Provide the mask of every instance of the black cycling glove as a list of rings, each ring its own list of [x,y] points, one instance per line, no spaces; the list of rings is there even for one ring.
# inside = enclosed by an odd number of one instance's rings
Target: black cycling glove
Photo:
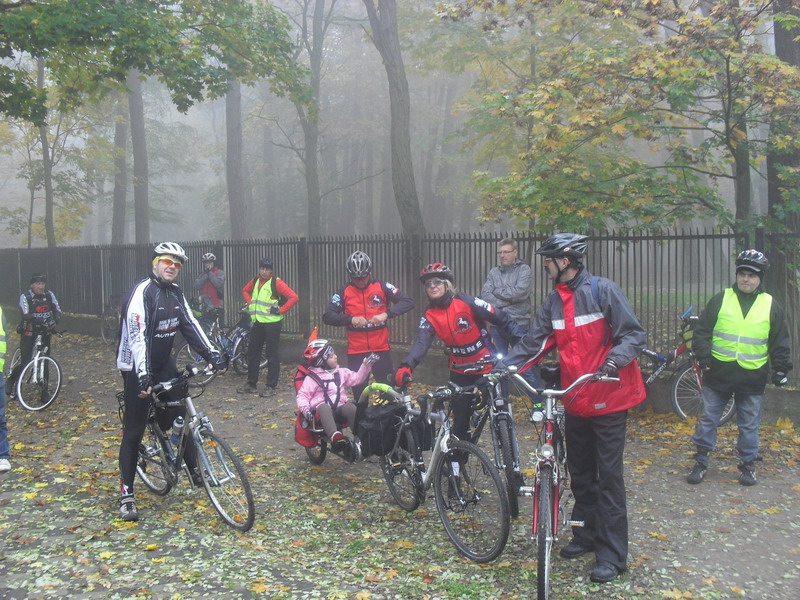
[[[777,371],[772,374],[772,382],[775,386],[782,387],[788,384],[788,377],[786,373]]]
[[[140,375],[138,381],[138,393],[149,391],[147,390],[152,387],[152,377],[149,375]]]
[[[613,360],[607,359],[599,368],[595,374],[595,376],[600,377],[604,376],[608,377],[617,378],[619,374],[618,368],[616,364]]]
[[[227,354],[223,353],[216,353],[211,356],[210,363],[215,371],[223,371],[227,370],[228,366],[228,359]]]

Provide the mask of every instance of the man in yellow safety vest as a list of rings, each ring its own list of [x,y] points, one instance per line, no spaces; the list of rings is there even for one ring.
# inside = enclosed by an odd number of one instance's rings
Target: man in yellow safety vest
[[[783,309],[761,286],[769,265],[766,255],[757,250],[744,250],[736,259],[736,281],[731,287],[716,295],[709,301],[694,330],[694,350],[703,372],[702,390],[704,407],[692,438],[696,447],[695,464],[687,479],[689,484],[699,484],[704,478],[708,467],[710,454],[714,450],[720,416],[730,397],[734,398],[738,429],[739,483],[748,487],[756,484],[755,462],[759,447],[759,430],[764,392],[769,374],[774,385],[781,386],[788,384],[787,373],[792,369],[789,333]]]

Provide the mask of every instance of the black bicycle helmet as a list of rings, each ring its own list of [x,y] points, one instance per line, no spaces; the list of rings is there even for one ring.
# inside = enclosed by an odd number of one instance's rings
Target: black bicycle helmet
[[[452,283],[454,279],[452,271],[448,266],[438,262],[435,262],[427,265],[422,269],[419,278],[423,284],[429,279],[436,277],[450,281]]]
[[[753,249],[749,249],[739,253],[735,262],[736,269],[745,268],[753,271],[759,274],[765,273],[769,268],[769,262],[765,255],[760,251]]]
[[[47,281],[45,274],[41,273],[33,273],[31,276],[29,284],[40,283],[46,283]]]
[[[547,239],[541,247],[536,250],[536,254],[550,258],[570,257],[576,259],[584,257],[587,252],[588,240],[587,236],[573,233],[559,233],[553,235]]]
[[[272,259],[266,258],[260,260],[259,265],[259,269],[263,268],[267,269],[272,270],[274,265]]]
[[[372,267],[372,262],[369,256],[365,253],[363,251],[357,250],[350,255],[347,261],[347,270],[351,277],[356,278],[366,277],[371,271]]]

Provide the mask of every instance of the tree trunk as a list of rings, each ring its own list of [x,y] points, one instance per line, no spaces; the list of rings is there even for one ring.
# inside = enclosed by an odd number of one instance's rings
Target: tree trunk
[[[114,148],[114,180],[111,233],[111,245],[120,245],[125,243],[126,215],[127,169],[127,145],[128,129],[127,108],[125,104],[125,98],[123,94],[117,93],[117,107],[115,123]]]
[[[56,247],[56,243],[54,223],[54,196],[52,176],[53,159],[49,142],[47,124],[45,123],[38,127],[42,153],[43,177],[43,181],[45,192],[45,215],[44,222],[48,247],[52,248]],[[44,59],[40,57],[37,60],[37,86],[40,90],[44,88]]]
[[[404,232],[408,235],[422,235],[425,231],[416,189],[410,143],[410,96],[399,41],[396,0],[377,0],[377,8],[374,0],[363,0],[370,20],[373,42],[381,55],[389,83],[391,118],[391,149],[392,181],[394,193]]]
[[[140,244],[146,244],[150,242],[149,212],[149,190],[148,157],[144,113],[143,94],[139,70],[131,69],[128,74],[127,83],[129,91],[128,95],[133,161],[133,172],[135,243]]]
[[[226,140],[227,144],[226,161],[226,179],[230,216],[231,237],[235,240],[242,240],[247,237],[248,229],[248,222],[243,181],[242,148],[243,142],[241,100],[241,85],[239,81],[230,78],[229,83],[229,89],[226,95]]]
[[[747,127],[743,126],[734,128],[731,133],[736,133],[741,130],[743,135],[732,149],[732,153],[734,161],[733,167],[735,200],[735,218],[737,222],[747,222],[750,218],[751,214],[752,188],[750,166],[750,158],[749,145],[747,141],[748,132]]]
[[[800,360],[800,289],[798,285],[798,265],[792,262],[798,260],[797,250],[800,233],[800,212],[793,210],[788,206],[790,199],[785,197],[783,190],[790,183],[782,181],[779,175],[781,169],[795,170],[800,169],[800,152],[794,151],[778,154],[768,154],[767,159],[768,197],[768,214],[774,218],[779,219],[785,231],[793,233],[795,237],[782,240],[785,245],[777,244],[770,248],[771,271],[768,280],[769,288],[785,311],[791,335],[793,352],[792,360],[796,366]],[[787,29],[776,23],[774,27],[775,52],[777,57],[792,66],[800,68],[800,27]],[[774,14],[786,13],[800,18],[800,9],[792,8],[792,0],[777,0],[773,6]]]

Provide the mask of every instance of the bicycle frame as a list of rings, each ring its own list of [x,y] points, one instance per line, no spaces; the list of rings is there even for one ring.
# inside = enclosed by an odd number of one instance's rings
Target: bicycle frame
[[[498,430],[501,415],[507,417],[514,433],[511,437],[512,446],[513,470],[518,477],[521,473],[519,448],[515,430],[515,426],[511,402],[503,395],[500,382],[496,382],[491,385],[492,392],[487,401],[487,405],[479,414],[479,418],[472,435],[472,442],[477,442],[487,421],[491,421],[491,428],[495,465],[503,465],[502,453]]]
[[[668,356],[646,348],[642,352],[653,359],[658,365],[650,375],[644,381],[645,385],[649,385],[656,380],[661,373],[672,364],[676,362],[678,358],[686,354],[692,359],[694,355],[686,341],[681,334],[681,340],[679,344]],[[681,332],[682,333],[691,328],[698,317],[691,315],[694,305],[690,305],[688,309],[679,317],[683,324]]]

